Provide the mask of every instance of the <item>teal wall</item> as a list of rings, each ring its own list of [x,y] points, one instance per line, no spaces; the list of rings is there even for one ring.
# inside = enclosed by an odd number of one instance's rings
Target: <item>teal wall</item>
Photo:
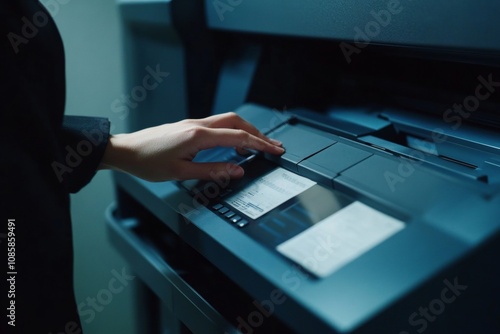
[[[50,9],[62,35],[66,51],[67,83],[67,99],[66,114],[101,116],[109,118],[113,125],[113,134],[123,131],[125,121],[111,111],[111,102],[120,97],[123,90],[123,67],[119,18],[116,3],[112,0],[59,0],[41,0],[43,4],[51,3]],[[110,171],[99,171],[89,186],[72,196],[72,214],[74,234],[75,260],[75,286],[77,303],[81,303],[83,328],[86,334],[114,333],[127,334],[136,333],[133,312],[134,279],[125,286],[112,278],[123,270],[130,273],[127,263],[113,248],[108,241],[104,217],[104,210],[114,199],[114,193]],[[115,284],[111,287],[116,293],[110,292],[109,283]],[[95,297],[96,305],[90,305]],[[58,4],[58,11],[53,5]]]

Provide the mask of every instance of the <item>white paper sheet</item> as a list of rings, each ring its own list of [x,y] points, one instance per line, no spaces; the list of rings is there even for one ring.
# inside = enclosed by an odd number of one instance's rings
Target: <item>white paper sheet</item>
[[[404,223],[390,216],[376,210],[360,202],[356,201],[326,218],[294,237],[277,246],[278,251],[319,277],[326,277],[343,266],[399,231],[405,227]]]
[[[317,183],[279,167],[278,168],[259,178],[254,181],[236,194],[228,198],[226,202],[252,219],[256,219],[260,217],[290,199],[315,185]]]

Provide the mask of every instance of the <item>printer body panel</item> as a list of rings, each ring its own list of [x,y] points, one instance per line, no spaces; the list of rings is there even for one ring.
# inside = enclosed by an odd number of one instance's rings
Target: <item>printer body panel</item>
[[[155,184],[125,175],[115,175],[119,196],[118,211],[132,215],[145,210],[197,254],[207,262],[211,270],[191,268],[200,280],[217,270],[253,301],[275,301],[269,318],[263,318],[264,325],[252,326],[249,321],[257,306],[242,314],[222,308],[210,328],[225,329],[222,319],[242,332],[241,317],[254,332],[269,332],[264,324],[274,317],[287,331],[301,333],[329,333],[418,332],[439,333],[461,330],[465,333],[475,333],[466,316],[472,316],[493,331],[500,328],[495,302],[500,294],[495,286],[499,272],[493,257],[498,248],[500,201],[500,111],[498,53],[498,27],[492,18],[499,5],[485,1],[457,4],[446,25],[435,18],[451,10],[445,2],[400,3],[402,9],[377,37],[358,47],[354,28],[375,20],[372,11],[389,10],[386,3],[374,0],[364,5],[344,2],[305,1],[273,4],[261,1],[190,1],[188,6],[174,0],[170,2],[172,18],[164,21],[172,31],[160,38],[149,37],[166,31],[155,27],[156,21],[146,28],[129,18],[129,64],[136,72],[161,58],[180,66],[179,81],[171,101],[160,94],[139,108],[144,111],[129,118],[132,129],[187,117],[205,116],[232,108],[264,133],[283,142],[286,152],[280,157],[263,154],[240,156],[231,148],[217,148],[199,153],[195,161],[232,161],[243,165],[247,172],[242,180],[230,181],[224,174],[204,183],[196,180]],[[338,231],[340,242],[365,239],[373,241],[353,245],[358,248],[324,273],[293,258],[285,244],[324,226]],[[289,178],[306,186],[289,198],[273,191],[285,184],[292,188]],[[370,232],[352,232],[346,224],[350,215]],[[180,113],[166,117],[162,102],[178,104]],[[340,43],[347,42],[360,49],[347,60]],[[377,224],[392,224],[394,228],[376,240]],[[203,320],[215,310],[216,297],[207,308],[200,307]],[[159,294],[163,291],[160,280],[146,278]],[[468,111],[478,90],[483,98],[473,111]],[[326,233],[317,244],[335,248]],[[208,58],[196,66],[196,59],[206,52]],[[427,315],[421,313],[421,306],[431,310]],[[201,326],[191,323],[191,329],[201,330]],[[254,192],[262,198],[249,200]],[[222,297],[225,288],[217,286]]]

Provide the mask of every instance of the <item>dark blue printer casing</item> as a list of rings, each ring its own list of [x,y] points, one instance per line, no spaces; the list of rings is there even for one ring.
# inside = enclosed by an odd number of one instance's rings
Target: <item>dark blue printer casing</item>
[[[218,148],[199,153],[197,161],[230,161],[242,164],[247,171],[243,180],[230,182],[223,176],[214,180],[152,183],[124,174],[116,173],[117,201],[107,212],[110,238],[142,280],[140,307],[142,333],[167,330],[180,333],[500,333],[499,245],[500,209],[500,26],[497,22],[500,3],[484,1],[368,1],[361,4],[348,1],[162,0],[158,1],[120,1],[127,65],[127,87],[139,83],[147,66],[159,66],[171,75],[129,114],[129,130],[233,110],[264,133],[283,142],[286,152],[280,157],[263,154],[240,156],[231,148]],[[355,200],[404,222],[404,228],[327,276],[318,277],[278,252],[275,247]],[[255,220],[227,204],[226,199],[277,166],[316,182],[317,196],[332,195],[338,208],[329,207],[327,200],[302,206],[295,197]],[[279,215],[294,207],[306,223],[295,228]]]

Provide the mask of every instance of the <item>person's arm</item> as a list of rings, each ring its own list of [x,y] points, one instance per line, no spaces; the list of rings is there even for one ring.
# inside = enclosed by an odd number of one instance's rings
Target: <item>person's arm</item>
[[[236,178],[243,176],[244,172],[241,167],[226,162],[214,163],[195,163],[191,161],[199,151],[218,146],[236,147],[240,152],[248,148],[273,154],[282,154],[284,150],[279,142],[268,138],[262,134],[252,125],[233,112],[200,119],[188,119],[175,123],[162,125],[127,134],[123,134],[110,136],[100,167],[102,169],[112,169],[124,171],[147,180],[155,181],[195,179],[210,179],[212,175],[222,172],[227,172],[231,177]]]

